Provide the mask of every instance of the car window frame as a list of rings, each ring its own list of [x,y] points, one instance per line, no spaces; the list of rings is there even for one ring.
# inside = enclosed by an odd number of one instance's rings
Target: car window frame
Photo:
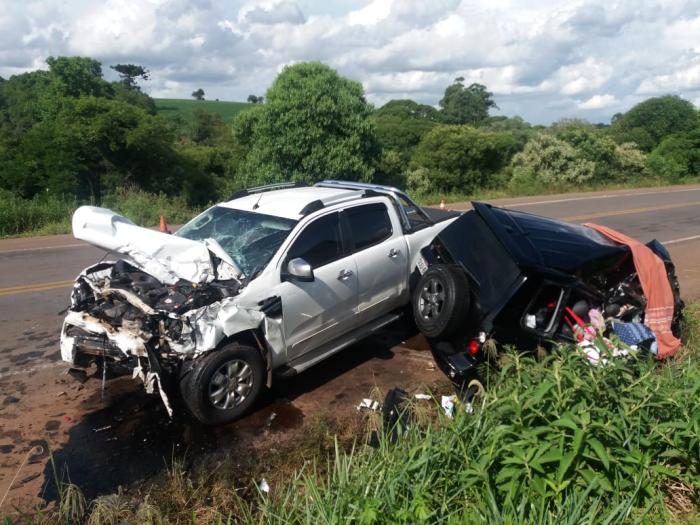
[[[347,238],[346,243],[351,254],[355,254],[379,245],[394,237],[396,229],[392,216],[386,203],[381,201],[364,202],[354,206],[348,207],[342,210],[341,217],[341,223],[343,230],[343,236]],[[364,207],[374,206],[377,205],[382,206],[386,214],[390,228],[389,234],[381,239],[359,249],[355,247],[355,239],[352,233],[352,228],[350,222],[349,211]]]
[[[346,257],[350,254],[349,251],[348,240],[345,233],[342,222],[341,210],[333,210],[328,213],[323,214],[316,217],[300,226],[299,230],[292,239],[290,234],[289,244],[284,249],[284,254],[281,260],[283,269],[290,261],[290,253],[295,244],[307,230],[318,221],[336,215],[338,222],[338,230],[340,242],[341,252],[339,256],[327,262],[320,266],[311,266],[314,270],[322,268]]]

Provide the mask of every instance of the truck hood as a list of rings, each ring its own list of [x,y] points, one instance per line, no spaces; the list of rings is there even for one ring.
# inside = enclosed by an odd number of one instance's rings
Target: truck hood
[[[133,264],[166,284],[176,284],[180,278],[195,283],[203,283],[218,279],[238,279],[241,273],[232,260],[214,239],[200,242],[140,227],[124,217],[108,209],[90,206],[82,206],[75,211],[72,220],[72,228],[74,237],[106,251],[119,253],[128,257]]]

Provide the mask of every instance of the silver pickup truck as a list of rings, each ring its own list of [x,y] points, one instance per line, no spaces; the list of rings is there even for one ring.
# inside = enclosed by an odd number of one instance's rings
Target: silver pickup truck
[[[406,194],[392,187],[339,181],[325,181],[312,186],[288,183],[243,190],[198,215],[173,235],[142,228],[111,211],[94,207],[80,207],[73,216],[73,235],[120,257],[86,268],[77,278],[61,334],[61,357],[75,366],[125,367],[144,381],[147,391],[158,393],[172,414],[172,395],[180,393],[185,406],[197,419],[208,424],[222,424],[240,416],[252,407],[265,385],[270,386],[275,375],[294,375],[369,335],[398,318],[410,301],[411,289],[427,266],[419,252],[457,215],[419,208]]]

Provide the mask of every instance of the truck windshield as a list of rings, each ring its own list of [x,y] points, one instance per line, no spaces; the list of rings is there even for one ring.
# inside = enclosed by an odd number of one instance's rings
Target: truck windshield
[[[264,268],[292,230],[297,221],[263,214],[218,206],[214,206],[196,217],[177,231],[176,235],[189,239],[199,241],[214,238],[228,254],[248,278],[253,278]]]

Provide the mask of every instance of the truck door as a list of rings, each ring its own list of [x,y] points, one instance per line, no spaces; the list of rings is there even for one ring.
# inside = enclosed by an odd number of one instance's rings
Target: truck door
[[[291,279],[281,283],[280,295],[283,303],[283,323],[286,342],[288,359],[291,360],[330,341],[355,327],[358,295],[358,274],[354,257],[343,245],[338,211],[319,217],[307,225],[292,242],[282,264],[285,268],[288,261],[295,258],[302,258],[312,265],[315,279],[311,282],[303,282]]]
[[[368,322],[404,304],[408,296],[408,258],[406,242],[396,215],[390,214],[386,205],[380,202],[376,202],[349,207],[342,211],[343,224],[346,229],[357,267],[358,281],[358,324]]]

